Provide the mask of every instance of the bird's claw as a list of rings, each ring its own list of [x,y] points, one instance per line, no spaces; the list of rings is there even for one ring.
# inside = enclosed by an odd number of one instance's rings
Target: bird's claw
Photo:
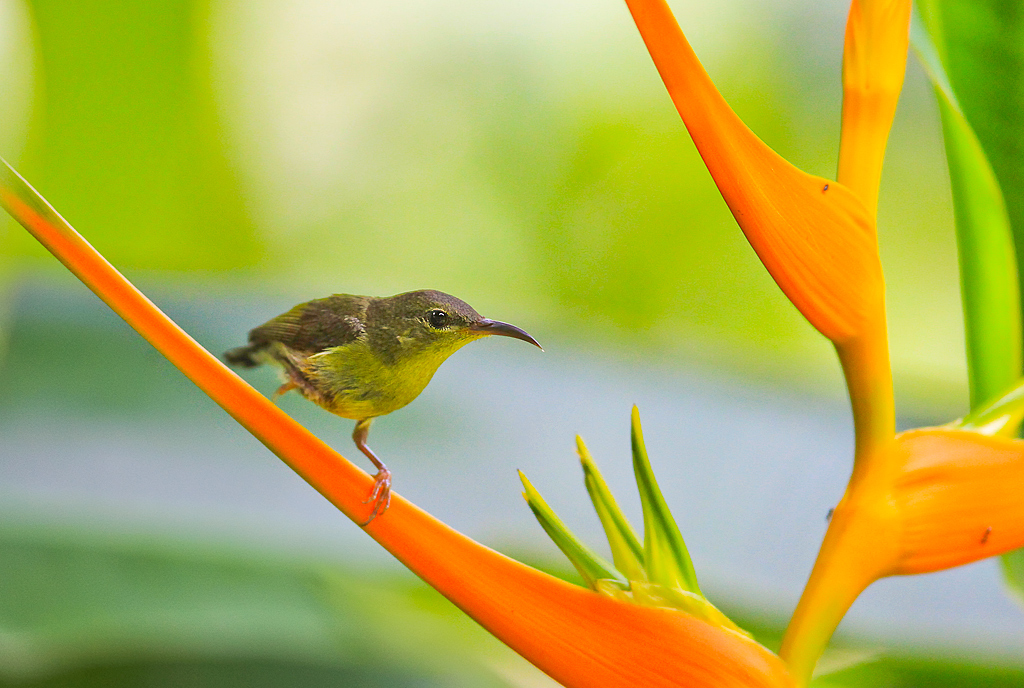
[[[373,502],[373,507],[370,516],[365,522],[361,524],[364,527],[368,525],[378,516],[382,515],[390,507],[391,495],[391,472],[385,468],[379,471],[375,476],[375,481],[373,489],[368,499],[363,502],[365,504]]]

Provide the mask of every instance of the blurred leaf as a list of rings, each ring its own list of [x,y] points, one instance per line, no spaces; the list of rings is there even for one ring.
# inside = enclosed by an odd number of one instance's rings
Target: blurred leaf
[[[944,70],[937,51],[919,16],[915,12],[911,32],[913,45],[934,84],[943,123],[956,220],[972,410],[1002,393],[1020,376],[1022,364],[1022,339],[1020,300],[1013,237],[1000,186],[979,141],[965,116]]]
[[[4,94],[0,101],[0,155],[9,159],[18,159],[24,145],[33,104],[34,76],[33,72],[34,50],[32,28],[28,10],[22,2],[0,2],[0,93]],[[0,222],[0,235],[2,233],[5,222]]]
[[[345,636],[354,632],[336,621],[323,603],[317,574],[307,569],[241,560],[215,554],[195,556],[152,541],[131,547],[89,539],[88,534],[67,535],[6,529],[0,532],[0,646],[0,675],[39,675],[77,664],[150,658],[237,656],[241,655],[285,658],[307,662],[337,662],[343,654]]]
[[[581,438],[577,436],[577,446],[584,474],[585,486],[604,529],[612,554],[616,569],[621,572],[629,581],[641,581],[646,579],[643,548],[628,521],[622,512]]]
[[[1007,688],[1021,685],[1024,673],[1018,666],[993,664],[989,665],[951,658],[948,652],[941,655],[929,656],[923,653],[916,656],[882,656],[873,661],[859,664],[816,679],[810,684],[814,688],[966,688],[970,687]]]
[[[587,547],[569,530],[548,505],[524,474],[520,470],[519,475],[524,487],[524,497],[543,529],[565,555],[592,589],[597,589],[597,581],[613,580],[622,588],[628,588],[628,583],[614,567]]]
[[[0,675],[0,688],[290,688],[356,686],[363,688],[448,688],[453,685],[470,688],[470,683],[445,684],[445,678],[411,674],[382,663],[378,665],[335,666],[256,657],[243,659],[229,658],[200,658],[137,660],[116,660],[96,666],[85,665],[68,669],[52,675],[26,680],[7,681]]]
[[[537,223],[538,257],[543,268],[538,277],[564,313],[589,323],[588,336],[607,338],[617,335],[632,344],[679,345],[682,333],[692,337],[694,332],[738,345],[756,337],[757,344],[771,348],[789,346],[806,328],[785,299],[768,290],[774,285],[753,256],[678,119],[661,119],[660,112],[638,109],[624,113],[581,112],[571,138],[557,142],[567,150],[563,173]],[[720,265],[731,265],[731,280],[721,280]],[[722,351],[713,349],[701,355],[722,355]]]
[[[633,464],[643,510],[645,531],[645,567],[650,581],[667,588],[677,588],[703,596],[685,543],[654,476],[644,444],[638,409],[634,405],[631,420],[631,439],[633,454]]]
[[[215,270],[252,265],[260,255],[260,243],[239,196],[226,153],[212,98],[205,33],[205,0],[158,0],[142,3],[120,3],[103,0],[33,0],[30,4],[38,45],[41,97],[23,167],[52,202],[119,266],[126,268],[196,269]],[[23,233],[17,233],[5,249],[35,255],[40,251]]]
[[[916,3],[931,34],[963,113],[973,128],[992,165],[1000,186],[1007,192],[1006,204],[1016,240],[1018,265],[1024,265],[1024,196],[1018,191],[1024,187],[1024,7],[1016,0],[921,0]]]
[[[0,371],[4,368],[4,364],[9,348],[12,331],[13,309],[12,303],[15,289],[12,272],[4,255],[0,252]],[[0,240],[5,229],[0,224]]]
[[[0,684],[52,686],[122,685],[259,686],[357,685],[364,686],[504,686],[489,666],[494,660],[509,661],[509,652],[434,592],[422,592],[422,585],[407,578],[368,575],[369,582],[325,564],[180,543],[158,538],[105,536],[95,531],[7,527],[0,528]],[[459,633],[438,632],[453,619],[462,626]]]

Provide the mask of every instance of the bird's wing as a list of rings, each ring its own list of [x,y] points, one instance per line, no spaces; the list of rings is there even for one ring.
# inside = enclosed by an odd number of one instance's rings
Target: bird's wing
[[[304,303],[252,330],[249,334],[250,343],[257,345],[279,342],[296,351],[312,354],[334,347],[345,345],[359,338],[364,332],[364,321],[369,297],[346,295],[335,295]]]

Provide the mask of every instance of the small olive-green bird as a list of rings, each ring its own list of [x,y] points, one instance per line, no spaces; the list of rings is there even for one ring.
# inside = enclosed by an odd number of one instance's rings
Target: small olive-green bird
[[[422,392],[440,365],[459,348],[476,339],[490,335],[510,336],[541,347],[531,335],[516,326],[482,317],[462,300],[435,290],[419,290],[382,298],[339,294],[301,304],[249,332],[249,344],[224,353],[229,364],[252,368],[267,362],[282,368],[284,381],[274,397],[294,389],[313,402],[339,416],[357,421],[352,440],[377,468],[374,487],[367,502],[374,502],[367,524],[386,510],[390,502],[391,473],[366,444],[371,420],[406,406]]]

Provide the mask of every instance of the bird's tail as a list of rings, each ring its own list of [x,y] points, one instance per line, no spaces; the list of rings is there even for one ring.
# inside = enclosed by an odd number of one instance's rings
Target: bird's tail
[[[231,349],[224,353],[223,356],[226,362],[231,365],[249,368],[258,366],[263,362],[254,356],[262,347],[261,345],[252,344]]]

